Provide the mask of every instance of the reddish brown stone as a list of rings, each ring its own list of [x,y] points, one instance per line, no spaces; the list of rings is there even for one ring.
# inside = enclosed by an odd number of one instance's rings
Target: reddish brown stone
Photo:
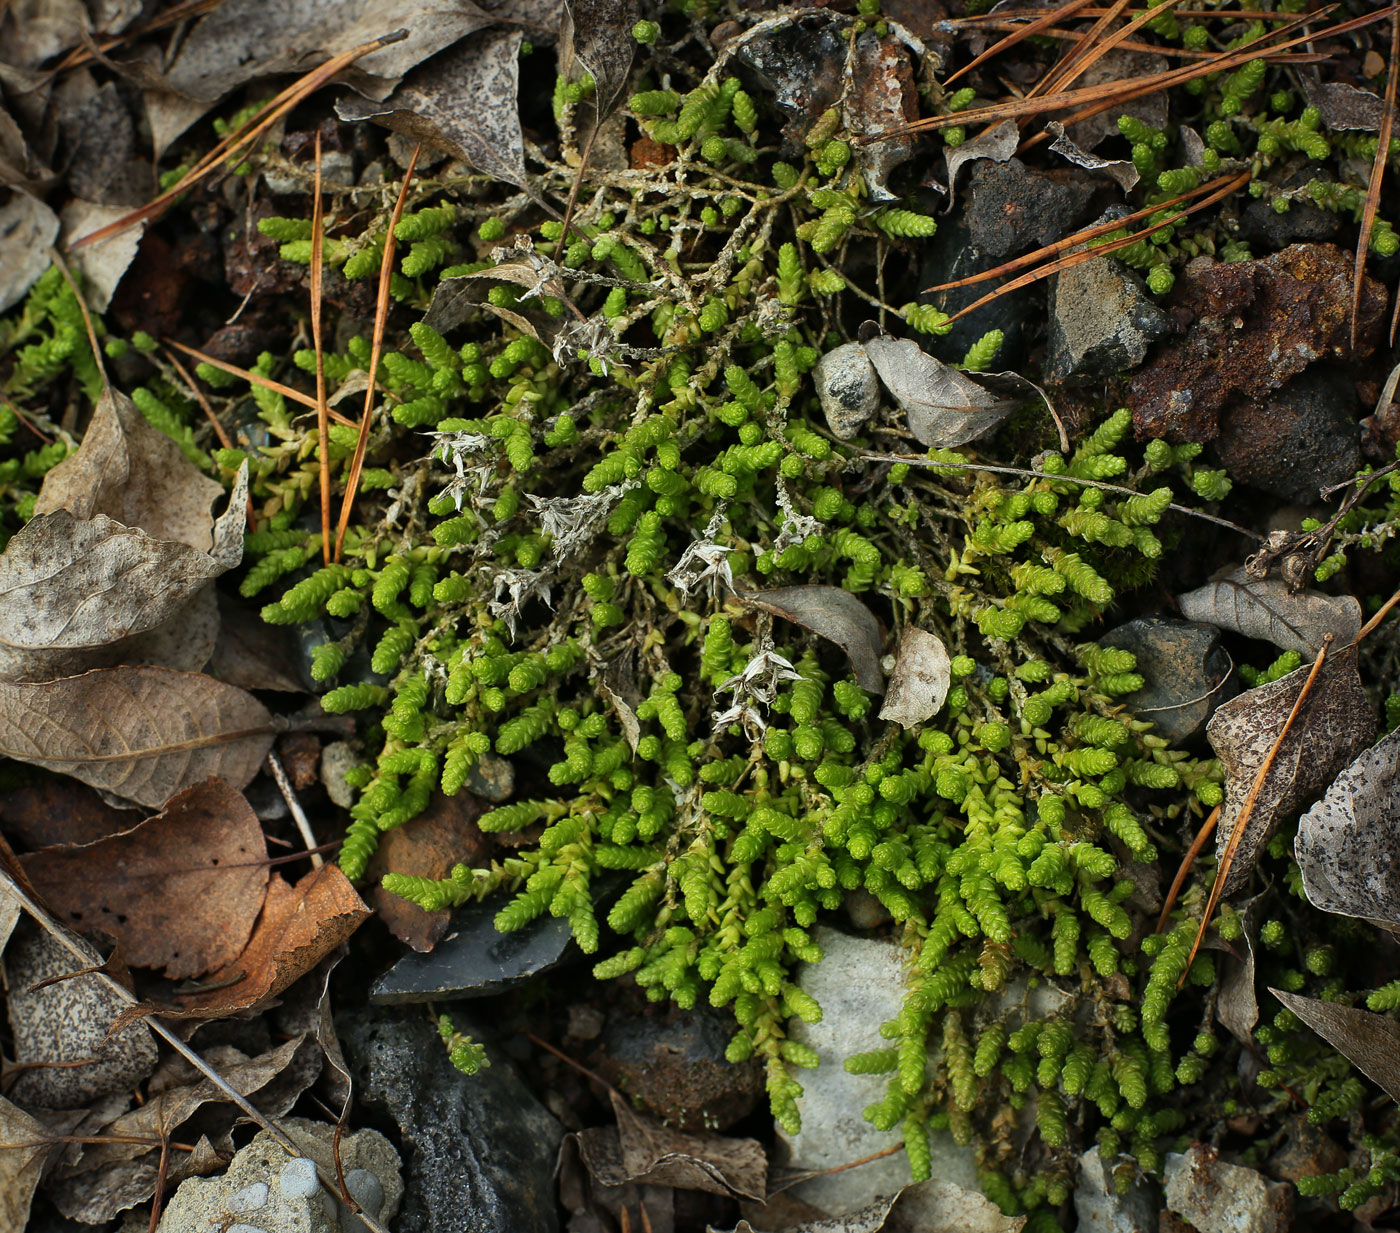
[[[1297,244],[1261,260],[1229,263],[1202,257],[1188,263],[1167,305],[1180,337],[1161,346],[1154,358],[1133,376],[1129,398],[1138,437],[1204,442],[1218,435],[1220,410],[1232,399],[1259,400],[1320,358],[1351,361],[1370,355],[1378,339],[1386,298],[1384,288],[1372,278],[1365,279],[1355,350],[1351,345],[1352,256],[1331,244]]]
[[[630,148],[630,165],[632,169],[642,169],[650,167],[667,165],[674,161],[677,152],[675,146],[659,143],[649,136],[643,135],[633,142]]]

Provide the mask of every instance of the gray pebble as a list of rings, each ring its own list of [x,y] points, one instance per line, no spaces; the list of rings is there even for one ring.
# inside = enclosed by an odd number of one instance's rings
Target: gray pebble
[[[822,356],[813,372],[822,408],[829,426],[834,435],[843,440],[853,437],[874,414],[879,404],[879,384],[875,370],[861,343],[853,342],[838,347]]]

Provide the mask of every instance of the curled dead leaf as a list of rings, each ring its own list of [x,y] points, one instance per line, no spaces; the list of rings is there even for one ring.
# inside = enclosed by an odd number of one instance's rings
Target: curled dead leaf
[[[250,783],[270,748],[277,725],[265,707],[245,691],[203,675],[153,667],[118,667],[42,683],[0,683],[0,755],[70,775],[96,788],[152,808],[160,808],[179,790],[215,776],[240,789]]]
[[[98,930],[117,939],[129,964],[162,969],[172,980],[195,976],[234,961],[245,946],[265,897],[268,878],[265,840],[256,815],[241,793],[216,778],[186,790],[171,800],[164,811],[118,834],[84,846],[35,853],[21,858],[27,875],[53,911],[83,933]]]
[[[885,687],[880,662],[881,635],[878,621],[870,610],[854,595],[838,587],[822,585],[801,585],[754,592],[738,592],[737,597],[745,604],[801,625],[840,646],[849,657],[857,684],[868,693],[883,694]]]
[[[1281,649],[1297,651],[1311,661],[1316,655],[1326,635],[1333,634],[1339,647],[1352,641],[1361,628],[1361,607],[1355,596],[1333,596],[1312,590],[1291,592],[1286,582],[1278,578],[1258,579],[1249,577],[1242,565],[1219,579],[1177,597],[1184,617],[1273,643]]]
[[[1372,920],[1389,928],[1400,928],[1400,797],[1400,729],[1395,730],[1357,757],[1301,818],[1294,848],[1308,901],[1324,911]]]
[[[941,639],[917,626],[907,626],[901,637],[880,718],[896,722],[906,729],[916,726],[933,717],[943,705],[951,684],[951,660]]]

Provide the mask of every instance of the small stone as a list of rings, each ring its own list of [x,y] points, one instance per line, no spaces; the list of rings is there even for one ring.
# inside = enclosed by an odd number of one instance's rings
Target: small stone
[[[1115,260],[1102,256],[1066,270],[1055,278],[1050,294],[1050,326],[1044,378],[1053,384],[1115,376],[1137,367],[1145,358],[1149,344],[1168,330],[1168,316],[1151,300],[1140,277]]]
[[[345,1188],[359,1207],[377,1219],[383,1209],[385,1198],[385,1191],[377,1175],[369,1169],[360,1168],[349,1170],[345,1175]]]
[[[1213,1149],[1196,1143],[1186,1154],[1171,1153],[1167,1157],[1165,1171],[1165,1194],[1168,1208],[1191,1223],[1201,1233],[1286,1233],[1291,1228],[1294,1204],[1292,1187],[1284,1183],[1270,1183],[1256,1170],[1223,1162]]]
[[[832,433],[840,439],[848,439],[856,435],[878,408],[880,397],[878,378],[862,344],[853,342],[842,345],[823,355],[816,366],[814,377],[821,405]]]
[[[1126,1195],[1117,1193],[1112,1176],[1105,1168],[1097,1146],[1082,1155],[1078,1185],[1074,1197],[1079,1233],[1158,1233],[1158,1202],[1151,1188],[1137,1179]]]
[[[288,1162],[281,1170],[278,1181],[282,1196],[289,1198],[306,1198],[316,1193],[320,1186],[316,1171],[315,1162],[306,1157],[298,1157]]]
[[[725,1052],[733,1033],[732,1021],[700,1009],[635,1015],[613,1014],[604,1032],[597,1070],[644,1112],[681,1131],[723,1131],[756,1109],[764,1089],[763,1069],[756,1058],[737,1065],[727,1062]]]
[[[1200,734],[1218,706],[1236,695],[1238,690],[1229,655],[1220,645],[1220,630],[1212,625],[1163,617],[1141,617],[1117,627],[1100,638],[1100,644],[1130,651],[1136,656],[1136,670],[1147,680],[1144,688],[1123,698],[1137,717],[1153,723],[1156,733],[1178,746]]]
[[[347,741],[337,741],[326,745],[322,751],[320,763],[320,778],[333,804],[343,809],[351,808],[355,800],[355,790],[346,783],[345,776],[354,767],[364,760],[363,754]]]
[[[1290,502],[1315,503],[1320,500],[1318,489],[1350,479],[1361,466],[1361,434],[1356,418],[1357,406],[1354,382],[1342,368],[1319,363],[1290,381],[1277,392],[1260,401],[1232,404],[1220,417],[1220,435],[1215,444],[1217,454],[1234,478]]]
[[[825,1170],[880,1153],[890,1146],[890,1137],[862,1117],[864,1107],[884,1097],[890,1079],[884,1075],[851,1075],[844,1070],[843,1061],[851,1054],[889,1047],[879,1033],[879,1024],[896,1017],[906,996],[904,954],[896,943],[852,937],[829,927],[814,927],[811,938],[825,953],[821,962],[801,965],[795,977],[800,988],[817,1000],[823,1011],[821,1022],[810,1024],[794,1019],[788,1029],[792,1039],[816,1049],[822,1061],[817,1069],[800,1072],[805,1095],[798,1100],[803,1125],[797,1136],[778,1131],[791,1168]],[[786,1193],[832,1216],[858,1211],[880,1197],[892,1196],[912,1181],[907,1159],[902,1152],[802,1182]],[[980,1190],[972,1150],[957,1146],[947,1132],[932,1132],[933,1177],[975,1192]]]
[[[509,761],[493,753],[488,753],[481,756],[469,771],[464,785],[467,790],[492,803],[503,803],[513,797],[515,786],[515,775],[513,766]]]

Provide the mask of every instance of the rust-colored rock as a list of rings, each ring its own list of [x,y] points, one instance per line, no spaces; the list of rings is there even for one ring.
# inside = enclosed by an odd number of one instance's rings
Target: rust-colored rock
[[[1188,264],[1166,304],[1176,333],[1132,379],[1129,398],[1138,437],[1182,441],[1209,441],[1219,433],[1219,413],[1229,400],[1259,400],[1319,359],[1350,361],[1368,356],[1377,344],[1385,302],[1384,288],[1372,278],[1365,279],[1355,351],[1351,346],[1352,255],[1331,244],[1298,244],[1260,260],[1228,263],[1201,256]]]
[[[629,161],[632,169],[642,169],[668,165],[676,159],[676,147],[658,142],[654,139],[644,134],[632,143],[629,152]]]

